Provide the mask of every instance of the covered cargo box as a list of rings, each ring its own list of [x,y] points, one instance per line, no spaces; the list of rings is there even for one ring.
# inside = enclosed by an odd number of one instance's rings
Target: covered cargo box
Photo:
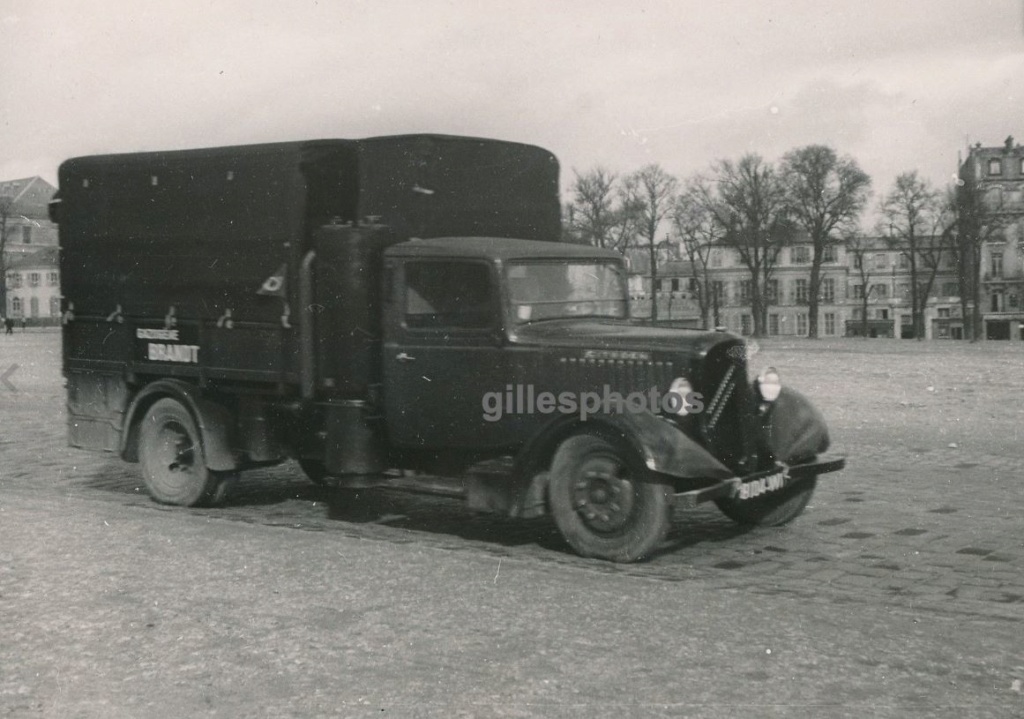
[[[533,146],[482,139],[432,135],[413,135],[359,140],[327,140],[75,158],[62,164],[56,218],[60,225],[62,290],[65,312],[65,371],[85,370],[294,384],[301,378],[299,326],[312,327],[313,306],[304,306],[298,293],[302,279],[317,277],[306,259],[318,227],[364,221],[369,216],[391,228],[393,237],[502,236],[555,241],[561,232],[557,161],[549,152]],[[366,301],[356,294],[335,298],[335,307]],[[346,295],[347,289],[331,281],[332,291]],[[334,331],[320,320],[316,333]],[[320,378],[304,378],[310,385],[321,386]]]

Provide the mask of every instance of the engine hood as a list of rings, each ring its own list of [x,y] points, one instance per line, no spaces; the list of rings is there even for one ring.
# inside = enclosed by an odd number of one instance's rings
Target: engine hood
[[[567,319],[520,325],[510,335],[510,340],[513,344],[567,349],[576,348],[587,350],[623,352],[665,352],[704,355],[714,346],[724,343],[734,344],[743,340],[729,333],[664,327],[655,327],[630,320]]]

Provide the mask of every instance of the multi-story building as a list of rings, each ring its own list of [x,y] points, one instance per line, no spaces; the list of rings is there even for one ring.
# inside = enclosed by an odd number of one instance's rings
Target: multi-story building
[[[842,243],[826,248],[819,294],[819,337],[842,336],[912,337],[914,332],[910,293],[910,262],[906,254],[885,238],[880,237],[863,240],[866,251],[854,252]],[[812,249],[806,240],[782,248],[768,288],[767,330],[768,336],[807,336],[809,325],[808,307]],[[722,246],[711,249],[708,265],[711,288],[711,305],[717,305],[720,326],[746,336],[753,332],[750,273],[734,248]],[[959,338],[963,336],[956,274],[952,253],[943,252],[924,310],[925,338]],[[699,310],[694,298],[693,272],[689,262],[669,262],[660,267],[654,294],[658,300],[659,318],[677,321],[699,320]],[[635,268],[631,283],[635,311],[642,316],[649,315],[651,298],[649,273]],[[865,268],[858,267],[858,257],[868,264]],[[868,319],[864,322],[865,296]]]
[[[39,176],[0,182],[0,220],[5,238],[3,263],[6,279],[6,307],[0,308],[0,314],[35,325],[59,323],[60,314],[60,293],[57,226],[49,220],[48,205],[57,190]]]
[[[961,179],[972,179],[981,192],[987,207],[998,218],[995,231],[981,247],[981,316],[983,324],[983,336],[989,339],[1024,339],[1024,217],[1024,150],[1010,135],[1001,147],[983,147],[980,142],[971,147],[959,170]]]

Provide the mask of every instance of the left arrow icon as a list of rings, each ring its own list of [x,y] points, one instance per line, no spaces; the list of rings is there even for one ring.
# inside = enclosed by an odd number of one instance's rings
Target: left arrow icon
[[[12,364],[9,368],[0,375],[0,381],[9,391],[14,392],[18,391],[14,384],[9,379],[14,372],[19,368],[19,364]]]

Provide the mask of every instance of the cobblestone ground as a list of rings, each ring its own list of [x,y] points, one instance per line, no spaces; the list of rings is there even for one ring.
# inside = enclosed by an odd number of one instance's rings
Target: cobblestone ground
[[[811,603],[912,608],[953,618],[1007,620],[1007,632],[1019,641],[1024,617],[1024,488],[1022,484],[1020,430],[1024,416],[1024,346],[1006,344],[969,345],[896,341],[764,342],[751,367],[774,364],[785,382],[807,393],[828,417],[837,450],[849,457],[846,471],[823,477],[808,511],[788,527],[748,531],[736,527],[710,506],[679,512],[665,549],[647,563],[624,566],[582,559],[569,552],[548,520],[516,521],[469,513],[457,499],[368,489],[354,502],[339,507],[326,492],[308,483],[294,464],[246,473],[221,508],[200,510],[160,507],[146,498],[135,469],[109,457],[65,448],[62,383],[59,374],[59,335],[31,332],[0,339],[0,369],[19,365],[9,377],[17,391],[0,390],[0,500],[6,495],[85,499],[167,516],[176,513],[312,532],[333,533],[381,543],[409,544],[484,557],[511,558],[550,568],[568,567],[588,573],[697,584],[710,590],[737,590],[767,597],[793,597]],[[1024,664],[1021,656],[1013,688],[1019,694]]]

